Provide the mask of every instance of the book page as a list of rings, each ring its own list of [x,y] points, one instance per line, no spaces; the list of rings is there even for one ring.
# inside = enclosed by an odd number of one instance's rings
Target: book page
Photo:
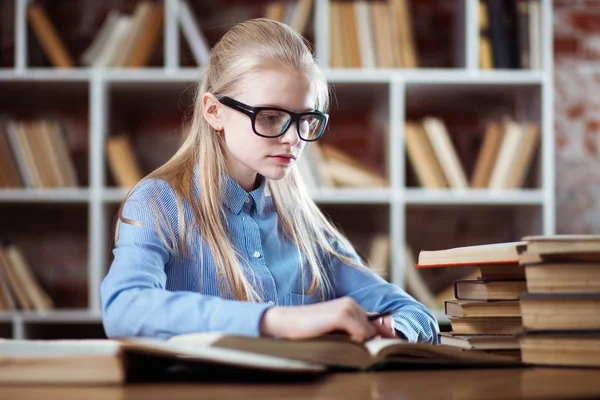
[[[78,356],[103,355],[115,355],[119,353],[119,343],[113,340],[93,339],[45,340],[22,340],[0,339],[0,361],[4,358],[16,358]]]
[[[227,335],[220,333],[210,332],[212,333],[195,333],[176,335],[171,337],[166,341],[173,343],[185,343],[197,345],[211,346]]]
[[[374,339],[366,342],[365,347],[374,358],[377,358],[381,351],[393,345],[399,345],[409,343],[405,340],[401,339],[396,339],[382,338],[380,339]]]
[[[443,345],[433,345],[425,343],[410,343],[404,340],[398,339],[377,339],[366,343],[365,345],[373,356],[373,364],[377,362],[383,361],[389,357],[396,356],[425,360],[445,362],[449,360],[474,362],[483,364],[490,363],[515,363],[514,359],[510,357],[499,355],[483,353],[464,351],[456,347]]]
[[[217,333],[199,333],[197,334],[179,335],[168,340],[167,343],[179,346],[183,348],[196,350],[209,349],[227,349],[271,356],[326,365],[344,366],[354,368],[360,368],[370,364],[370,355],[363,345],[352,341],[345,335],[328,335],[318,338],[302,340],[294,340],[230,335]]]

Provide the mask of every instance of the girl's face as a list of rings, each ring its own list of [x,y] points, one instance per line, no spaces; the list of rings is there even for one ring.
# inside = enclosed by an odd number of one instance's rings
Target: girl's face
[[[229,107],[216,101],[217,127],[222,127],[227,151],[226,157],[228,172],[245,190],[249,191],[255,188],[257,173],[271,180],[282,180],[289,172],[301,154],[305,144],[300,138],[294,122],[281,137],[269,138],[261,137],[254,132],[250,117],[242,112]],[[253,72],[240,91],[230,97],[251,107],[275,107],[294,112],[313,111],[315,106],[308,81],[305,76],[292,69],[281,67],[270,67]],[[255,127],[260,133],[278,119],[277,114],[266,114],[257,119]],[[205,110],[207,102],[205,99]]]

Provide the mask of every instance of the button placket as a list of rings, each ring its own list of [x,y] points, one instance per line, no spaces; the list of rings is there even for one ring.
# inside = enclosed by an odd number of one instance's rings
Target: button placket
[[[272,300],[277,300],[277,292],[274,278],[266,263],[260,230],[258,223],[252,215],[245,215],[244,220],[247,232],[246,237],[247,253],[250,258],[250,262],[255,270],[260,273],[260,274],[263,279],[263,299],[271,301],[267,304],[273,305],[276,303]]]

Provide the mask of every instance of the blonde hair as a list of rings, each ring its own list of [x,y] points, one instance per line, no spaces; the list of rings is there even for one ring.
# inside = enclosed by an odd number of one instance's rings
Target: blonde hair
[[[239,23],[227,32],[213,48],[208,62],[203,68],[201,80],[198,85],[190,131],[176,154],[165,164],[148,175],[145,179],[157,179],[167,182],[177,195],[178,232],[171,231],[159,204],[155,204],[157,226],[167,227],[166,235],[157,229],[169,251],[183,254],[194,233],[198,233],[208,246],[214,260],[220,288],[239,300],[260,301],[260,295],[244,274],[236,251],[227,233],[222,213],[223,181],[226,171],[224,141],[204,118],[201,97],[206,92],[221,95],[231,94],[240,88],[249,72],[274,64],[291,68],[304,74],[311,86],[317,109],[326,112],[329,104],[328,84],[315,62],[308,43],[303,37],[286,25],[269,19],[259,18]],[[307,294],[319,293],[321,300],[332,292],[325,257],[336,257],[351,265],[356,265],[352,258],[337,251],[333,246],[336,241],[345,251],[354,252],[352,245],[323,214],[311,198],[295,166],[286,177],[279,181],[268,181],[269,189],[285,235],[294,243],[305,257],[312,277]],[[134,189],[127,196],[118,213],[120,221],[131,224],[140,224],[123,217],[122,208]],[[185,220],[183,201],[189,204],[192,221]],[[193,179],[198,178],[199,193],[194,193]],[[200,173],[196,176],[193,171],[200,165]],[[300,263],[304,275],[305,266]],[[118,228],[114,234],[118,238]]]

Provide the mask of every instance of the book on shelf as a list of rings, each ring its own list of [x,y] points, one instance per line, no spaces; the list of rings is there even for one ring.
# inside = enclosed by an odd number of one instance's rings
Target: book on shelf
[[[412,24],[410,4],[407,0],[358,1],[347,1],[331,0],[330,5],[329,42],[330,68],[417,68],[419,64]]]
[[[160,380],[160,373],[178,366],[203,366],[207,368],[238,369],[268,373],[309,374],[322,374],[331,371],[360,371],[380,368],[384,366],[400,368],[435,365],[453,368],[464,366],[502,366],[519,365],[513,359],[497,355],[466,352],[449,346],[411,343],[401,339],[374,339],[364,343],[353,342],[345,335],[334,334],[306,340],[293,340],[238,336],[215,333],[199,333],[175,336],[167,340],[137,338],[104,340],[0,340],[0,361],[4,366],[0,371],[0,381],[4,384],[41,384],[46,383],[75,384],[93,383],[98,384],[122,384],[128,382],[133,375],[151,376],[154,381]],[[140,355],[145,362],[135,364]]]
[[[348,153],[326,143],[320,143],[312,142],[305,149],[304,160],[299,161],[298,168],[304,182],[309,188],[315,189],[321,187],[384,187],[388,186],[388,181],[380,172],[358,160]]]
[[[539,147],[541,136],[539,124],[532,122],[518,122],[506,115],[499,121],[491,120],[486,122],[481,146],[476,157],[472,173],[469,180],[456,150],[445,122],[438,117],[428,116],[419,121],[410,121],[405,124],[405,141],[408,159],[421,186],[425,188],[440,188],[449,187],[455,189],[478,188],[503,189],[516,189],[524,187]]]
[[[503,118],[503,127],[504,133],[488,183],[488,187],[492,189],[513,189],[522,186],[525,180],[527,171],[528,171],[539,142],[539,130],[536,124],[529,123],[525,124],[520,124],[509,117]]]
[[[148,65],[162,35],[164,20],[164,5],[145,0],[137,3],[131,15],[123,13],[114,9],[108,12],[100,28],[92,41],[82,54],[79,61],[83,65],[98,68],[138,68]]]
[[[23,186],[23,182],[16,159],[12,152],[11,147],[5,127],[6,123],[6,119],[0,119],[0,188],[10,188],[21,187]]]
[[[120,50],[124,49],[124,41],[131,27],[133,18],[128,15],[121,15],[117,10],[111,10],[106,17],[102,26],[89,47],[85,50],[80,59],[82,65],[99,68],[111,66],[118,55]]]
[[[482,145],[478,154],[471,179],[471,187],[476,188],[485,188],[488,186],[494,165],[497,158],[498,151],[502,142],[503,133],[500,123],[495,121],[491,121],[486,124]]]
[[[110,136],[106,142],[106,153],[109,168],[112,174],[117,186],[124,188],[131,188],[137,184],[144,176],[133,149],[129,137],[124,134],[114,136]]]
[[[191,6],[189,1],[185,0],[181,0],[177,2],[166,3],[172,7],[181,28],[182,33],[197,65],[202,65],[208,62],[211,46]],[[306,32],[310,19],[313,6],[313,0],[298,0],[293,2],[285,1],[270,1],[265,5],[263,16],[286,24],[302,35]]]
[[[163,31],[164,13],[164,8],[162,4],[150,3],[150,10],[147,17],[142,20],[140,29],[136,36],[132,49],[127,58],[124,66],[137,68],[147,66],[154,51],[158,43]]]
[[[425,188],[444,188],[448,187],[448,182],[432,146],[431,142],[421,122],[407,122],[405,125],[405,141],[408,158],[414,170],[420,185]]]
[[[279,0],[277,1],[269,1],[266,6],[264,12],[265,18],[272,19],[284,23],[288,25],[297,32],[304,35],[306,32],[314,4],[314,0],[301,0],[291,1]]]
[[[342,187],[384,187],[388,186],[388,181],[381,173],[365,164],[360,162],[349,154],[337,148],[326,143],[320,145],[322,155],[334,183],[334,185]]]
[[[479,42],[479,65],[480,69],[484,70],[493,69],[493,60],[492,43],[490,35],[490,28],[488,16],[488,8],[485,0],[479,0],[478,5]]]
[[[487,0],[487,8],[490,30],[490,35],[492,43],[492,47],[494,67],[499,69],[510,68],[519,68],[519,57],[518,53],[516,9],[515,1],[509,0]]]
[[[466,189],[468,184],[464,169],[462,165],[445,124],[441,119],[429,116],[423,119],[423,126],[437,158],[440,164],[442,170],[450,187],[456,189]]]
[[[11,311],[17,309],[39,311],[41,312],[48,311],[54,308],[54,302],[39,283],[24,255],[18,246],[13,244],[9,244],[5,246],[0,246],[0,276],[2,279],[2,284],[0,284],[0,295],[3,308],[0,309]]]
[[[321,187],[334,187],[334,182],[331,173],[322,151],[319,143],[313,142],[305,146],[304,153],[298,161],[298,167],[303,180],[308,187],[314,189]]]
[[[480,69],[529,69],[536,70],[540,68],[542,55],[540,49],[542,21],[540,0],[479,0],[479,35]]]
[[[0,128],[0,153],[8,156],[0,162],[0,176],[6,175],[6,179],[0,179],[0,187],[34,187],[38,188],[75,187],[79,184],[75,166],[72,158],[70,148],[61,125],[58,121],[43,119],[24,121],[19,121],[6,117],[2,122]]]
[[[74,62],[72,57],[66,48],[62,39],[58,33],[54,25],[49,18],[45,10],[40,4],[32,3],[27,7],[27,19],[32,29],[44,52],[55,68],[70,68],[74,66]]]

